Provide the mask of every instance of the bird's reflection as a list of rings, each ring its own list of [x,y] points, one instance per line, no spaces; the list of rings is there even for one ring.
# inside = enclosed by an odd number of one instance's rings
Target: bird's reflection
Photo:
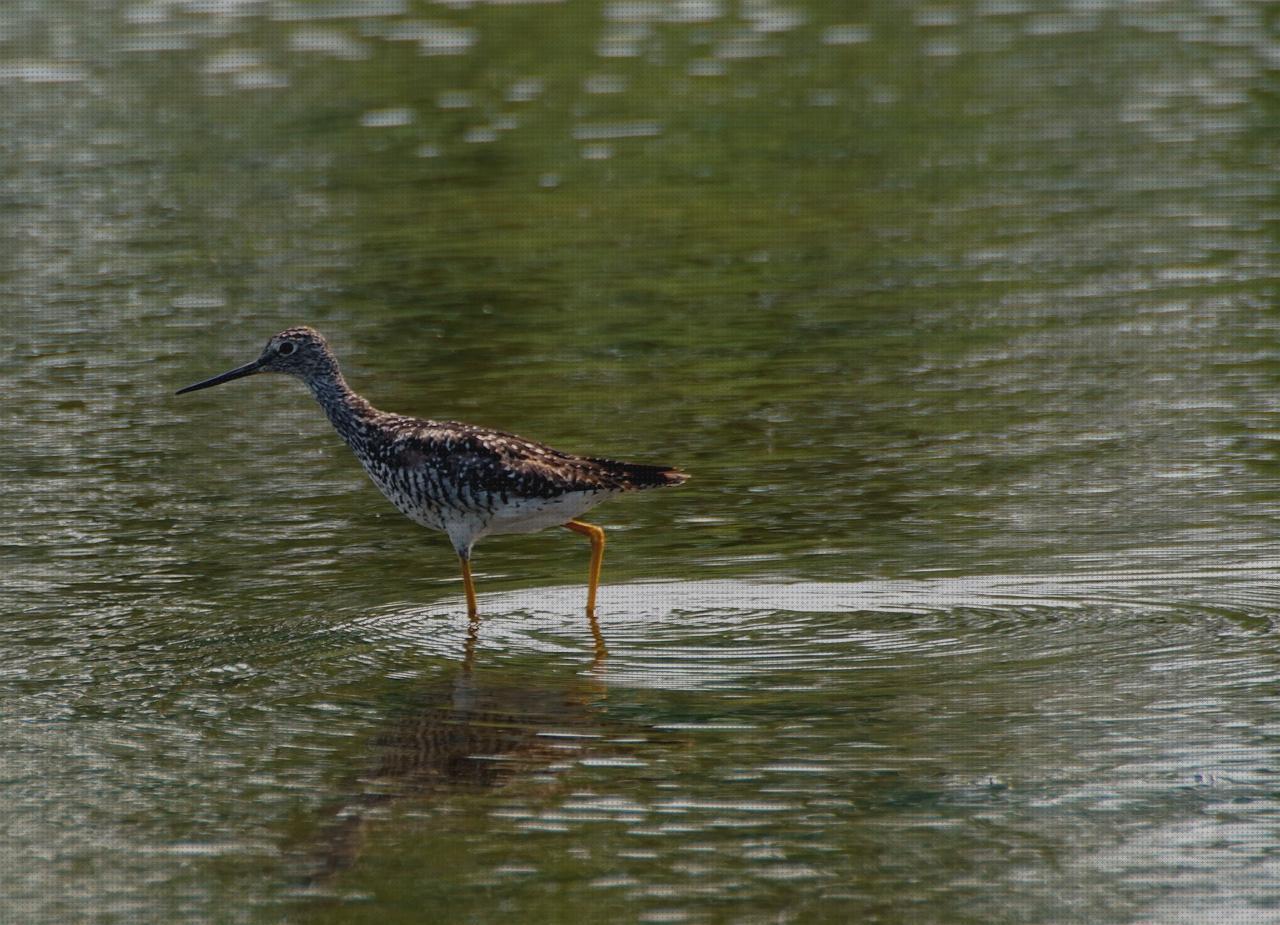
[[[391,709],[387,727],[372,740],[373,757],[366,772],[355,777],[348,796],[329,806],[317,841],[308,852],[306,883],[319,886],[358,861],[371,814],[378,808],[406,799],[429,800],[501,786],[522,775],[549,772],[589,750],[605,748],[603,668],[607,653],[600,629],[593,616],[590,622],[596,647],[589,671],[557,676],[476,665],[482,621],[471,621],[461,664],[451,672],[413,691]]]

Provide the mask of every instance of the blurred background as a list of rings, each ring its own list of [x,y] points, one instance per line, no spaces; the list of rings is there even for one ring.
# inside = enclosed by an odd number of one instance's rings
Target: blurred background
[[[14,0],[0,9],[0,491],[0,803],[0,919],[32,923],[550,921],[725,922],[1255,922],[1280,913],[1277,612],[1280,449],[1275,284],[1280,20],[1270,6],[1228,0],[892,2],[657,0],[545,3],[402,0]],[[598,658],[581,612],[588,548],[568,531],[488,540],[475,553],[484,624],[470,640],[452,551],[380,498],[302,387],[265,376],[175,400],[173,390],[254,358],[271,333],[303,322],[328,335],[353,386],[381,409],[508,429],[566,450],[685,467],[689,485],[598,509],[610,537],[600,604],[608,658]]]

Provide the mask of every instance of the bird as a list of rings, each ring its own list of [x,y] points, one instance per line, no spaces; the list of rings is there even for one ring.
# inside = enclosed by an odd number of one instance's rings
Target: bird
[[[283,373],[303,381],[375,485],[398,510],[414,522],[447,535],[460,562],[468,615],[474,622],[479,613],[470,563],[474,544],[488,535],[530,533],[558,525],[589,538],[591,546],[586,611],[599,646],[596,600],[605,544],[605,530],[577,519],[596,505],[625,493],[681,484],[690,476],[676,467],[633,463],[570,454],[506,432],[453,421],[434,421],[379,410],[347,384],[327,340],[314,328],[295,325],[271,337],[256,360],[178,390],[178,396],[260,373]]]

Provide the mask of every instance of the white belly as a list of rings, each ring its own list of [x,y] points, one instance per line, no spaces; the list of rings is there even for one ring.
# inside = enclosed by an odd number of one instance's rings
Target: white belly
[[[460,554],[486,535],[528,533],[564,524],[595,506],[621,493],[617,490],[593,490],[572,492],[548,498],[509,498],[505,504],[490,506],[486,500],[472,496],[449,498],[433,498],[428,495],[423,482],[412,484],[399,473],[361,458],[366,472],[381,491],[401,512],[420,525],[446,533]]]
[[[528,533],[564,524],[621,492],[601,491],[573,492],[551,498],[514,499],[493,514],[483,532],[487,534],[505,534]]]

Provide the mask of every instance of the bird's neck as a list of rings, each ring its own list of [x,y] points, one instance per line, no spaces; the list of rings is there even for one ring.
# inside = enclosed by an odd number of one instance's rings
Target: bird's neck
[[[325,411],[331,423],[348,444],[354,446],[361,443],[371,421],[378,413],[370,403],[351,389],[341,374],[335,369],[328,375],[309,378],[307,383],[317,401]]]

